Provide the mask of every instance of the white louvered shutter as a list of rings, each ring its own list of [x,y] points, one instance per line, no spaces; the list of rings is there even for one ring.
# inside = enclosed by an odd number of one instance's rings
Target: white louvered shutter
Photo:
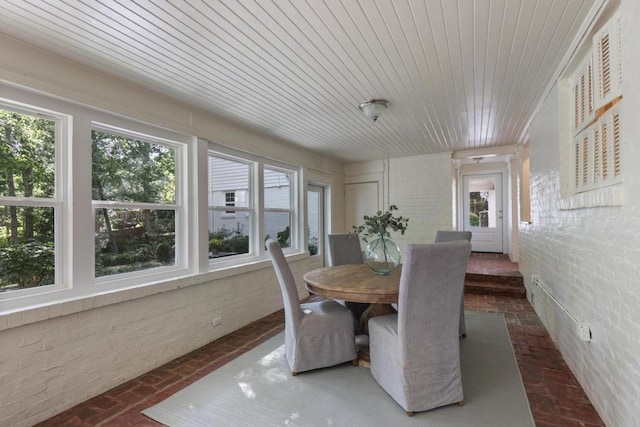
[[[596,71],[595,86],[595,107],[600,108],[610,102],[621,94],[622,65],[621,54],[621,41],[619,36],[620,20],[618,17],[614,17],[599,31],[595,35],[593,41],[595,56],[595,67]]]

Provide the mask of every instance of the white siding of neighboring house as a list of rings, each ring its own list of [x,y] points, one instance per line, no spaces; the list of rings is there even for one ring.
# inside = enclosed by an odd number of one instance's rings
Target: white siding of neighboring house
[[[209,184],[208,199],[209,206],[225,206],[226,200],[226,193],[233,192],[236,198],[236,206],[241,207],[250,207],[249,192],[249,167],[245,164],[216,157],[209,157],[208,165],[208,169],[210,180]],[[230,230],[241,230],[242,234],[247,235],[250,233],[250,214],[246,212],[239,212],[227,213],[227,211],[209,211],[209,230],[211,231],[223,228]]]
[[[246,164],[226,160],[215,157],[210,157],[208,166],[210,179],[208,195],[210,206],[225,206],[226,198],[226,193],[234,192],[236,197],[236,207],[250,207],[249,192],[249,176]],[[285,209],[291,209],[291,189],[289,179],[282,173],[268,169],[264,169],[265,205],[270,208]],[[209,211],[209,230],[218,230],[224,228],[231,230],[241,230],[244,235],[250,234],[250,213],[240,211],[231,213],[226,211]],[[282,232],[291,222],[290,214],[277,212],[265,215],[265,237],[277,238],[278,232]]]
[[[264,178],[265,194],[265,207],[283,209],[291,209],[291,186],[288,177],[279,172],[275,172],[265,168]],[[289,213],[282,212],[272,213],[265,213],[265,229],[266,235],[272,238],[277,238],[277,233],[285,230],[287,226],[290,226],[291,216]]]

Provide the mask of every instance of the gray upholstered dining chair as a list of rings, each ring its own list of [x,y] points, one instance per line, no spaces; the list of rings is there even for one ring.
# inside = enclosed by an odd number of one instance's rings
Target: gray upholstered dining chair
[[[466,240],[470,242],[472,237],[472,231],[449,231],[439,230],[436,235],[435,242],[437,243],[454,241],[461,240]],[[460,337],[466,337],[466,326],[464,308],[464,291],[461,298],[460,312],[460,316],[459,333]]]
[[[471,241],[472,235],[472,231],[452,231],[438,230],[436,234],[435,242],[437,243],[444,242],[448,242],[460,240],[464,240]]]
[[[344,233],[340,234],[328,234],[329,248],[329,254],[331,265],[362,264],[363,262],[363,256],[358,235],[351,233]]]
[[[351,233],[343,233],[339,234],[328,234],[330,264],[334,266],[352,264],[363,264],[363,256],[358,235]],[[345,301],[344,305],[352,311],[355,321],[356,332],[359,332],[359,320],[364,312],[371,304]]]
[[[293,376],[300,372],[337,365],[349,361],[357,366],[357,357],[355,345],[354,327],[352,315],[348,309],[334,301],[328,300],[301,304],[299,298],[294,277],[278,242],[270,238],[266,243],[267,249],[276,273],[283,298],[285,315],[285,356]]]
[[[371,318],[369,322],[370,354],[370,366],[371,374],[384,390],[411,416],[413,412],[424,411],[454,403],[463,404],[463,394],[460,365],[460,342],[458,336],[458,317],[457,310],[463,289],[465,272],[471,246],[467,240],[443,243],[421,244],[409,244],[406,248],[399,290],[398,313]]]

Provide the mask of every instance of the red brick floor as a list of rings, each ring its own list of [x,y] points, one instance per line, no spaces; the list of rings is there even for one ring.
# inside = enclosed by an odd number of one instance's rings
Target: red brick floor
[[[510,262],[507,255],[502,254],[484,253],[472,253],[468,263],[467,270],[468,273],[491,275],[498,276],[521,276],[518,264]]]
[[[145,417],[140,412],[164,399],[282,331],[284,327],[284,314],[280,311],[270,315],[107,392],[91,399],[39,424],[39,426],[158,426],[162,425]],[[510,296],[465,294],[465,308],[472,311],[504,313],[534,419],[537,427],[595,427],[604,425],[547,333],[544,327],[526,299]],[[482,270],[488,274],[501,270],[517,270],[517,265],[491,255],[474,254],[470,262],[470,269],[475,271]]]
[[[535,422],[537,427],[588,427],[605,426],[567,365],[536,314],[527,299],[504,296],[500,296],[465,294],[465,309],[473,311],[504,313],[506,319],[514,350]]]

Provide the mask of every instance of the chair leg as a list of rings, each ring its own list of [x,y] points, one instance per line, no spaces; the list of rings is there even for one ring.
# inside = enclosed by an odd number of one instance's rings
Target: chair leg
[[[464,400],[460,401],[456,404],[459,406],[464,406]]]
[[[358,358],[356,358],[352,360],[352,364],[353,366],[357,366],[359,365]]]
[[[298,372],[295,372],[293,371],[291,372],[292,376],[297,376],[298,374]]]
[[[412,411],[406,411],[406,413],[408,417],[412,417],[414,414],[414,412]]]

